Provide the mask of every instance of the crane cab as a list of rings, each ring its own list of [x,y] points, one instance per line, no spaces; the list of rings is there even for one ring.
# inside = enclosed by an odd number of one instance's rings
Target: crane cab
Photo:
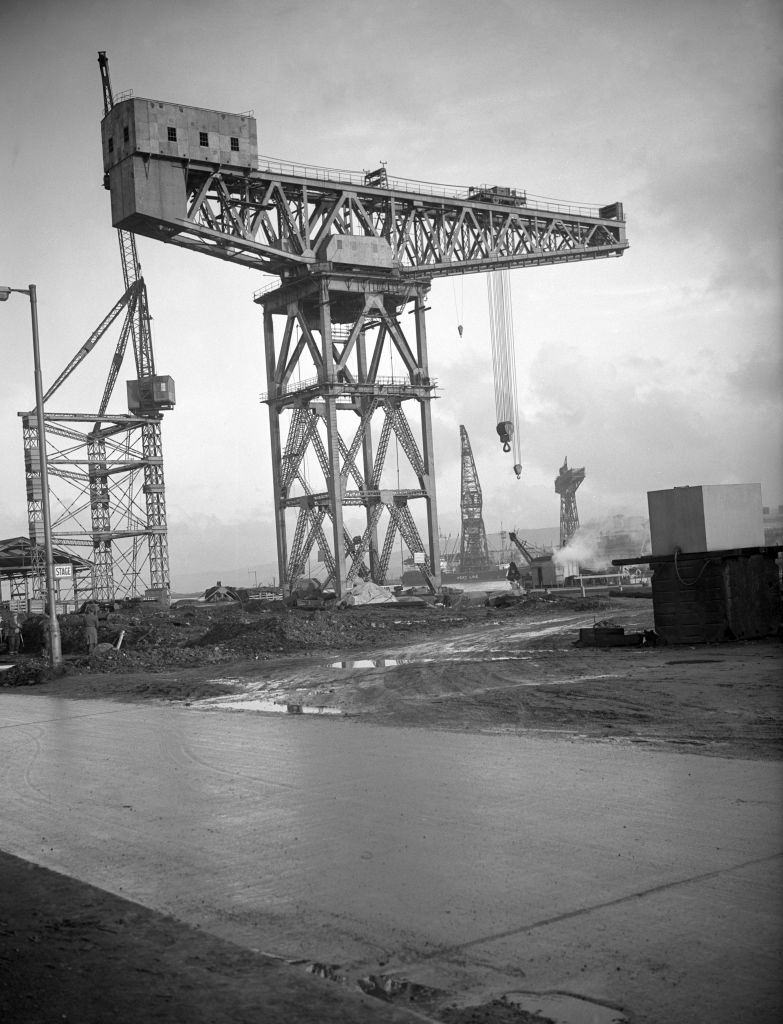
[[[258,156],[256,119],[248,114],[235,114],[135,97],[116,102],[103,119],[101,125],[105,187],[111,192],[112,222],[115,227],[160,237],[170,236],[173,231],[162,226],[184,219],[186,214],[185,166],[201,163],[207,166],[228,166],[248,170],[257,168]]]
[[[108,172],[126,158],[136,155],[178,157],[190,161],[203,161],[224,166],[256,167],[258,156],[256,119],[248,114],[235,114],[132,96],[115,104],[104,117],[101,124],[104,170]]]
[[[155,413],[175,408],[175,388],[173,378],[169,376],[156,375],[146,378],[126,381],[128,406],[129,412],[134,413]]]

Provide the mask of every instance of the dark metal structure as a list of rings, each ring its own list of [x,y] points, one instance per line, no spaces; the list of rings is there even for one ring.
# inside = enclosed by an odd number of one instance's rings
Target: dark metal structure
[[[560,547],[566,546],[576,532],[579,526],[579,520],[576,499],[576,491],[586,476],[585,468],[568,468],[566,457],[554,484],[555,492],[561,497],[560,510]]]
[[[783,546],[771,546],[657,555],[613,560],[612,564],[618,566],[646,564],[653,570],[652,591],[655,631],[664,642],[674,644],[696,644],[755,639],[778,634],[783,608],[778,560]]]
[[[457,189],[389,177],[385,167],[362,174],[258,158],[255,118],[131,96],[112,106],[102,121],[104,167],[115,226],[278,276],[279,282],[255,295],[264,312],[264,332],[279,568],[283,591],[289,593],[313,556],[324,566],[327,583],[341,595],[357,576],[384,583],[396,537],[401,537],[432,590],[441,583],[430,406],[435,386],[429,371],[425,319],[427,294],[433,277],[617,256],[627,249],[622,204],[591,208],[542,200],[516,190],[487,187]]]
[[[466,428],[462,424],[460,428],[461,450],[461,522],[460,571],[464,576],[490,569],[491,562],[482,511],[482,493],[469,438]]]
[[[98,600],[112,600],[118,596],[153,596],[168,603],[170,586],[161,429],[162,411],[173,408],[175,398],[173,380],[156,375],[147,294],[133,234],[125,229],[117,230],[124,285],[123,294],[47,390],[43,402],[49,402],[124,313],[98,410],[87,412],[45,412],[44,417],[52,508],[52,538],[69,549],[90,548],[92,556],[92,594]],[[30,539],[37,544],[43,542],[39,440],[35,412],[20,413],[22,420]],[[108,410],[130,341],[135,365],[135,378],[127,382],[127,411],[115,414]],[[105,52],[98,54],[105,114],[110,113],[114,103]]]

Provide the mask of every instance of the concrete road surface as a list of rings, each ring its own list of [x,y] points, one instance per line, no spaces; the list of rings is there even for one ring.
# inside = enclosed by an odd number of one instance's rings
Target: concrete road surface
[[[781,764],[646,751],[639,746],[370,727],[345,720],[66,700],[15,691],[0,693],[0,848],[174,916],[223,938],[286,958],[335,965],[347,977],[390,973],[479,1002],[506,992],[559,1020],[601,1023],[624,1018],[639,1024],[763,1024],[781,1015]]]

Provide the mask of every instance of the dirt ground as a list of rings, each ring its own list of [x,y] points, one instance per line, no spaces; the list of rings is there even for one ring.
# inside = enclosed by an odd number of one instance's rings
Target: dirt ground
[[[189,608],[153,613],[142,608],[105,616],[98,637],[106,645],[89,659],[82,652],[80,621],[62,624],[67,675],[53,680],[39,658],[27,658],[19,672],[0,673],[1,685],[34,684],[36,692],[75,698],[205,702],[216,709],[253,708],[252,700],[337,712],[375,723],[473,731],[531,731],[644,744],[716,755],[750,758],[779,758],[783,750],[783,701],[780,684],[783,649],[779,639],[689,647],[646,644],[638,647],[602,648],[574,646],[581,628],[597,622],[623,626],[628,633],[653,629],[652,601],[622,597],[534,596],[505,607],[486,607],[482,595],[467,595],[463,607],[375,606],[329,611],[284,610],[278,605]],[[120,651],[107,646],[126,631]]]
[[[185,703],[216,714],[260,707],[344,714],[360,722],[431,729],[556,734],[563,738],[651,745],[676,751],[752,759],[779,759],[783,751],[783,711],[780,639],[694,647],[645,646],[604,648],[574,646],[580,627],[609,622],[634,633],[653,629],[651,600],[541,596],[498,608],[467,599],[450,607],[382,606],[315,612],[282,610],[279,605],[174,609],[153,614],[142,606],[102,617],[98,636],[104,645],[90,659],[82,652],[82,623],[74,616],[62,622],[66,674],[53,679],[40,657],[25,654],[18,669],[0,673],[0,686],[32,686],[31,692],[65,697]],[[279,1014],[256,984],[254,1005],[239,996],[249,976],[260,969],[250,953],[194,934],[183,925],[74,882],[1,856],[4,897],[0,905],[0,1007],[5,1019],[24,1022],[76,1019],[83,1021],[136,1021],[141,1004],[159,1021],[334,1020],[316,1009],[295,1017],[281,1005]],[[469,1020],[491,1023],[528,1020],[512,1007],[499,1005],[477,1008]],[[34,623],[27,623],[27,651],[37,650]],[[125,630],[120,650],[111,647]]]

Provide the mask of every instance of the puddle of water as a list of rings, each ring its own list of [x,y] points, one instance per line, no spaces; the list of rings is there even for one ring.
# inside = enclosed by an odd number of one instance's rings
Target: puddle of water
[[[621,1011],[586,998],[556,993],[539,995],[510,993],[509,996],[514,1005],[527,1012],[552,1020],[557,1024],[628,1024],[627,1018]]]
[[[210,709],[223,710],[258,711],[273,713],[294,714],[336,715],[343,714],[339,708],[317,705],[313,706],[290,702],[269,699],[250,698],[246,699],[226,700],[211,702],[207,705]]]
[[[329,667],[348,670],[355,669],[386,667],[401,665],[415,665],[440,661],[473,661],[480,663],[495,661],[530,660],[532,656],[527,654],[488,654],[475,648],[466,650],[452,650],[444,651],[441,657],[421,657],[413,659],[405,657],[397,658],[359,659],[337,661],[330,663]]]
[[[362,659],[344,660],[332,662],[330,667],[343,669],[370,668],[387,667],[407,663],[405,658],[379,658],[375,659]]]

